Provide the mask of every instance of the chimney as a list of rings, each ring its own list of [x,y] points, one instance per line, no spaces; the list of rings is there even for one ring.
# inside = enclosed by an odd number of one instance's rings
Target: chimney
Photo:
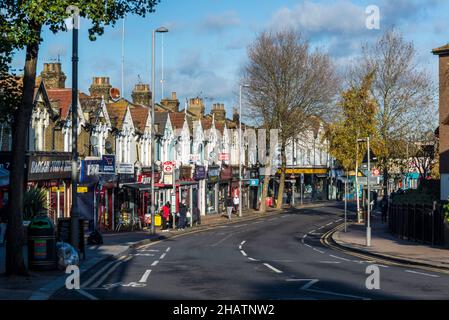
[[[110,90],[112,87],[110,83],[109,77],[93,77],[93,80],[91,85],[89,89],[90,95],[93,97],[101,98],[103,96],[105,101],[107,102],[111,100],[110,94]]]
[[[233,108],[233,122],[237,125],[239,124],[240,116],[238,111],[237,108]]]
[[[132,95],[132,100],[134,104],[138,104],[150,107],[152,95],[148,84],[136,84],[133,90]]]
[[[215,121],[221,122],[225,121],[226,117],[226,113],[224,105],[225,104],[215,103],[212,107],[211,113],[214,115]]]
[[[59,62],[55,62],[57,63],[44,63],[44,68],[41,74],[42,81],[43,81],[47,89],[61,89],[65,88],[65,84],[66,76],[62,71],[61,63]]]
[[[188,111],[189,111],[194,114],[194,118],[195,120],[203,118],[205,111],[205,107],[202,99],[198,97],[194,98],[189,99]]]
[[[172,96],[171,99],[167,98],[162,99],[161,101],[161,105],[170,110],[170,112],[179,112],[179,107],[180,103],[178,99],[177,98],[176,92],[172,92]]]

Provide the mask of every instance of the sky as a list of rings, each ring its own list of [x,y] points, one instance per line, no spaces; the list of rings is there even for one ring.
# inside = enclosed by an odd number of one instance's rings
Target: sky
[[[314,47],[329,53],[340,71],[344,71],[346,67],[358,57],[361,51],[361,44],[365,42],[372,43],[387,29],[393,26],[402,32],[407,40],[413,42],[417,52],[417,62],[420,68],[428,70],[436,84],[438,79],[438,59],[431,54],[431,49],[449,43],[449,0],[343,0],[330,1],[310,0],[302,1],[296,0],[162,0],[157,6],[155,12],[145,17],[129,16],[125,19],[124,76],[124,96],[130,99],[133,87],[137,82],[149,83],[151,68],[151,32],[161,26],[168,27],[169,33],[156,35],[156,101],[160,100],[162,95],[161,80],[163,60],[164,84],[164,96],[168,97],[175,90],[183,108],[186,99],[199,96],[205,99],[207,113],[213,103],[224,103],[229,113],[238,105],[238,93],[242,67],[247,60],[247,48],[260,32],[267,30],[279,30],[285,28],[294,28],[303,34]],[[80,32],[79,53],[79,89],[87,93],[93,76],[109,76],[113,87],[121,88],[122,32],[122,20],[114,27],[106,27],[105,34],[92,43],[86,34],[90,22],[82,19]],[[55,61],[59,58],[67,76],[66,87],[71,87],[71,32],[62,32],[55,34],[45,28],[38,63],[38,74],[43,69],[43,63]],[[380,30],[368,30],[365,25],[366,15],[365,10],[368,5],[377,5],[380,10]],[[19,71],[23,68],[24,58],[23,52],[17,52],[13,62],[13,68]]]

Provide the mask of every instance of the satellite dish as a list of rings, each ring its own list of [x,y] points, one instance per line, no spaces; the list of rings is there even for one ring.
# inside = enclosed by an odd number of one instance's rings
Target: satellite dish
[[[106,151],[110,154],[112,154],[113,150],[112,151],[112,146],[111,142],[107,141],[106,140],[105,147]]]
[[[120,90],[116,88],[111,88],[109,91],[110,96],[113,101],[118,101],[120,98],[121,97]]]

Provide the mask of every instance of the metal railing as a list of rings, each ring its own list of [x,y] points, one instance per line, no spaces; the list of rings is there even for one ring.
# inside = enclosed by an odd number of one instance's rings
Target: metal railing
[[[418,204],[390,204],[388,212],[388,222],[390,232],[396,235],[402,239],[428,244],[437,245],[444,245],[444,214],[442,206],[436,203],[432,205]]]

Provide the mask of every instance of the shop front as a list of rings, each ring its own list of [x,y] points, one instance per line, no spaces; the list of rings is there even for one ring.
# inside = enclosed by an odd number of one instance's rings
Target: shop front
[[[206,203],[205,199],[206,191],[206,177],[207,179],[206,167],[201,165],[195,165],[194,173],[193,175],[193,179],[198,182],[198,209],[200,213],[200,215],[205,215],[206,211]]]
[[[217,166],[209,166],[207,171],[206,190],[206,214],[214,214],[218,213],[218,185],[220,172],[220,168]]]
[[[226,213],[226,200],[228,197],[232,197],[232,192],[231,188],[232,182],[232,167],[225,165],[223,165],[220,172],[219,188],[218,193],[219,202],[218,203],[218,213],[221,214]]]

